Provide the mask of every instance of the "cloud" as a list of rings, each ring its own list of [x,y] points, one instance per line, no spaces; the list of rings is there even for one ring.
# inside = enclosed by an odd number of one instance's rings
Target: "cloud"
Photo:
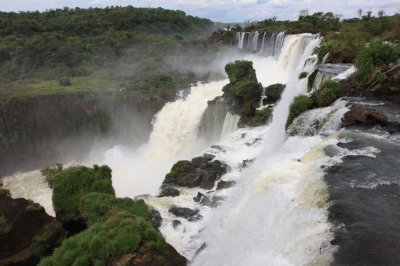
[[[334,0],[229,0],[79,0],[15,0],[11,1],[7,0],[0,0],[0,11],[9,11],[44,10],[53,8],[72,7],[78,6],[83,8],[92,6],[95,7],[102,7],[114,5],[119,5],[124,6],[129,5],[141,7],[162,7],[170,9],[180,9],[191,15],[209,18],[215,21],[228,22],[241,22],[247,20],[261,20],[275,16],[279,19],[297,19],[300,10],[304,9],[308,9],[310,13],[321,11],[331,11],[335,13],[343,15],[343,17],[355,17],[358,9],[370,10],[374,13],[383,8],[386,14],[393,14],[399,11],[399,0]]]

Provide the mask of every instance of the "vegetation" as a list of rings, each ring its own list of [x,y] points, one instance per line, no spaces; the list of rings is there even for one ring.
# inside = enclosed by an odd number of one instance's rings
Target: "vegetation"
[[[39,265],[105,265],[115,257],[133,252],[143,259],[149,260],[150,265],[166,265],[167,245],[163,237],[150,223],[149,210],[143,200],[136,201],[126,198],[116,198],[111,183],[111,169],[106,166],[100,166],[94,165],[92,169],[84,166],[72,167],[52,173],[49,179],[53,187],[53,202],[57,216],[63,223],[80,220],[84,220],[88,228],[69,238],[50,256],[41,261]],[[44,228],[32,245],[32,251],[42,255],[48,255],[48,245],[59,228],[50,226]]]
[[[89,226],[95,223],[100,222],[104,222],[113,215],[117,212],[122,211],[129,213],[142,218],[149,219],[149,213],[147,205],[145,204],[143,200],[139,200],[135,201],[129,198],[117,198],[113,195],[104,193],[95,192],[91,192],[81,197],[79,209]]]
[[[242,115],[238,123],[238,127],[248,126],[253,127],[261,126],[266,124],[267,122],[271,117],[272,113],[272,109],[270,108],[266,108],[259,110],[255,110],[254,114],[250,116]]]
[[[99,167],[95,165],[93,169],[81,166],[79,167],[72,167],[57,173],[50,178],[53,189],[53,203],[56,214],[58,220],[64,224],[81,221],[82,215],[79,211],[81,197],[90,192],[96,192],[108,194],[114,196],[114,191],[111,180],[111,169],[106,166]]]
[[[393,62],[400,57],[400,46],[396,46],[377,40],[373,40],[368,46],[363,48],[358,54],[355,62],[357,69],[357,77],[360,81],[369,82],[374,79],[376,79],[378,74],[388,65]]]
[[[286,128],[288,128],[292,123],[294,119],[302,113],[313,108],[314,107],[314,103],[313,99],[309,97],[304,95],[300,95],[300,96],[295,97],[293,102],[290,106],[290,109],[288,119],[286,124]]]
[[[280,100],[282,94],[285,88],[285,85],[281,84],[274,84],[265,88],[265,96],[268,97],[264,101],[269,104],[273,104]]]
[[[262,92],[262,86],[257,80],[256,74],[251,61],[241,60],[243,61],[237,61],[230,63],[225,66],[225,70],[228,75],[230,83],[223,87],[223,93],[224,91],[223,97],[225,102],[229,105],[231,110],[235,113],[243,115],[249,115],[254,114],[255,107],[258,107]]]
[[[213,23],[208,20],[187,16],[184,12],[161,9],[125,7],[59,9],[41,12],[0,13],[0,92],[6,96],[34,96],[38,94],[79,92],[91,90],[102,90],[114,88],[124,88],[135,91],[137,82],[142,80],[146,81],[158,80],[158,76],[171,76],[173,80],[187,84],[188,79],[193,80],[193,74],[189,69],[181,67],[183,61],[186,66],[196,62],[206,62],[217,49],[210,49],[210,44],[205,39],[213,28]],[[70,80],[71,86],[63,86],[62,80]],[[151,84],[150,90],[158,90],[157,84]]]
[[[332,103],[338,98],[339,98],[341,90],[342,89],[340,84],[335,81],[331,80],[326,80],[326,81],[322,83],[320,88],[313,94],[313,96],[318,107],[324,107],[328,106]]]
[[[316,70],[308,76],[307,89],[308,92],[310,92],[314,83],[317,73],[318,75],[318,70]]]
[[[60,265],[106,265],[111,258],[124,254],[135,252],[142,254],[151,252],[152,265],[161,265],[165,264],[165,260],[163,256],[166,252],[167,245],[161,234],[154,229],[145,219],[135,216],[125,212],[118,212],[103,223],[96,223],[88,229],[83,232],[64,241],[61,247],[56,250],[53,255],[42,260],[39,265],[45,266]]]

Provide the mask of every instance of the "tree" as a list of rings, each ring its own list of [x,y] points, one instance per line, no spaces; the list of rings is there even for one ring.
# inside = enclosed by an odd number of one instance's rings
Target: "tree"
[[[383,10],[379,10],[378,13],[378,17],[380,17],[380,18],[384,16],[385,15],[385,11]]]
[[[308,16],[309,14],[309,13],[308,9],[303,9],[305,10],[301,10],[299,13],[299,18]]]
[[[357,10],[357,13],[360,18],[361,19],[363,15],[363,8],[362,10],[361,8]]]

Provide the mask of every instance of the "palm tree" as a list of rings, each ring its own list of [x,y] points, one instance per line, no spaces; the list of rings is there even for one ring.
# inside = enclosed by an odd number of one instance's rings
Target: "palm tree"
[[[385,15],[385,11],[383,10],[379,10],[378,13],[378,17],[383,17]]]
[[[362,10],[361,8],[357,10],[357,13],[360,18],[362,18],[363,12],[363,8]]]

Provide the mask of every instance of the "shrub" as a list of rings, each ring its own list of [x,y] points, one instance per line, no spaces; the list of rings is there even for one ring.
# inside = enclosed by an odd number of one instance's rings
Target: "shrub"
[[[256,74],[251,61],[242,60],[238,60],[233,63],[229,63],[225,66],[225,70],[228,75],[231,84],[235,84],[238,82],[247,80],[251,80],[256,81]]]
[[[324,107],[329,105],[333,102],[339,97],[341,90],[342,89],[340,84],[332,80],[326,80],[326,81],[322,83],[320,88],[314,93],[314,98],[319,108],[320,107]]]
[[[65,224],[66,223],[80,220],[79,205],[82,196],[90,192],[96,192],[108,194],[115,196],[110,177],[110,172],[109,167],[105,166],[90,168],[81,166],[79,167],[72,167],[56,173],[51,179],[51,183],[53,187],[53,204],[58,219]]]
[[[304,95],[300,95],[300,96],[295,97],[293,102],[290,106],[289,116],[288,117],[286,125],[286,128],[288,128],[296,117],[302,113],[314,107],[314,103],[313,99],[309,97]]]
[[[363,82],[367,82],[372,80],[380,70],[380,68],[387,65],[395,60],[399,55],[399,49],[393,45],[385,43],[379,40],[375,40],[370,43],[368,47],[366,47],[359,52],[356,58],[355,64],[357,68],[357,75],[359,79]]]
[[[257,101],[260,99],[262,92],[262,86],[257,81],[249,80],[245,80],[247,81],[242,81],[237,83],[235,87],[236,96],[237,96],[241,98],[243,102],[250,102]]]
[[[274,84],[265,88],[265,96],[267,97],[265,101],[268,104],[275,103],[279,100],[280,100],[282,94],[285,88],[285,85],[281,84]]]
[[[255,127],[264,125],[268,120],[271,116],[272,112],[272,109],[268,108],[266,108],[259,110],[255,110],[255,111],[254,115],[250,116],[242,115],[238,123],[238,127],[248,126]]]
[[[117,212],[122,211],[147,219],[149,218],[149,214],[147,205],[141,200],[135,201],[129,198],[117,198],[111,194],[107,194],[95,192],[91,192],[81,197],[80,206],[80,211],[87,221],[89,225],[93,224],[97,222],[104,222],[113,215]]]
[[[51,188],[51,180],[52,176],[53,176],[57,173],[63,170],[63,164],[59,163],[56,163],[56,164],[49,166],[47,166],[43,168],[40,170],[42,175],[45,176],[47,181]]]
[[[142,255],[145,253],[150,253],[150,260],[156,260],[150,265],[157,265],[156,261],[165,261],[160,259],[166,252],[167,245],[161,234],[156,231],[150,224],[142,218],[123,212],[118,212],[112,217],[108,219],[103,223],[97,223],[81,233],[66,240],[62,243],[61,247],[56,250],[53,255],[42,260],[39,265],[43,266],[48,265],[105,265],[114,257],[132,252]]]

